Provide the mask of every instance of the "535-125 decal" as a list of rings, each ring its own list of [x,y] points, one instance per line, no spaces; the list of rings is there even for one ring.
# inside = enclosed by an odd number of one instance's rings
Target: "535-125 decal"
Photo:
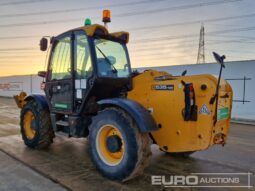
[[[154,90],[164,90],[173,91],[174,89],[174,85],[153,85],[152,88]]]

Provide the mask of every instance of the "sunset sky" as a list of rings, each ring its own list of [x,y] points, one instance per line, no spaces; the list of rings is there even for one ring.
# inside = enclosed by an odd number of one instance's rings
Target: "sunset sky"
[[[67,30],[81,26],[86,18],[91,18],[92,23],[102,24],[101,19],[102,9],[110,9],[112,14],[112,21],[109,25],[109,32],[124,30],[130,32],[130,41],[128,45],[130,54],[132,67],[159,66],[186,64],[195,64],[197,57],[200,27],[203,21],[205,28],[205,50],[206,62],[213,62],[211,52],[214,51],[227,55],[227,61],[240,60],[248,60],[255,59],[255,0],[132,0],[128,1],[120,0],[109,0],[105,1],[101,0],[92,1],[86,0],[0,0],[0,76],[29,74],[33,74],[40,70],[44,70],[46,52],[39,51],[39,41],[42,36],[54,36]]]

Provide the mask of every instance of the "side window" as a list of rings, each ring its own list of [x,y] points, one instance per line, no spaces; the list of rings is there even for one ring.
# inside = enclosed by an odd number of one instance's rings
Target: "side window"
[[[75,47],[76,54],[75,59],[75,63],[76,79],[85,79],[89,77],[92,73],[92,65],[90,51],[88,42],[87,38],[85,34],[81,32],[77,32],[76,35],[76,49]]]
[[[71,77],[71,72],[70,74],[71,68],[71,38],[69,37],[64,37],[58,41],[53,50],[51,59],[50,76],[49,75],[50,80],[55,80],[70,79]]]

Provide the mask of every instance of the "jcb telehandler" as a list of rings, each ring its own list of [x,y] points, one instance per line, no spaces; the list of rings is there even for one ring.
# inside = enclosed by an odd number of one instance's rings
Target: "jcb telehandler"
[[[168,153],[174,153],[189,154],[195,151],[206,149],[215,144],[225,144],[229,129],[232,100],[232,90],[229,84],[221,78],[224,56],[220,56],[214,53],[216,60],[221,64],[219,78],[210,75],[174,76],[168,73],[152,70],[148,70],[141,73],[131,71],[130,62],[126,45],[130,35],[126,32],[109,33],[106,26],[95,24],[91,25],[90,21],[86,19],[85,26],[68,31],[50,39],[50,50],[47,70],[37,74],[45,79],[41,85],[46,95],[27,95],[23,92],[14,98],[21,109],[20,123],[22,138],[27,146],[33,148],[46,148],[53,142],[54,132],[63,132],[72,137],[88,137],[92,159],[97,168],[103,175],[111,179],[124,181],[132,178],[142,172],[148,161],[151,154],[150,147],[152,143],[157,144],[162,151]],[[40,49],[46,52],[48,44],[47,38],[42,38],[40,42]],[[109,12],[104,10],[104,22],[110,22]]]

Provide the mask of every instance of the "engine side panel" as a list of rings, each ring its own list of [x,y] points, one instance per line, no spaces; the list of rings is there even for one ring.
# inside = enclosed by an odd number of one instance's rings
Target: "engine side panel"
[[[215,92],[217,84],[217,78],[210,75],[201,75],[178,77],[172,77],[171,79],[158,81],[154,77],[169,75],[168,73],[149,70],[133,78],[133,85],[134,89],[128,94],[128,98],[136,101],[141,104],[150,111],[154,118],[160,128],[157,132],[152,132],[152,136],[161,149],[167,152],[180,152],[202,150],[206,149],[211,145],[217,143],[222,143],[220,140],[224,134],[224,142],[227,135],[230,122],[230,118],[232,98],[232,90],[225,80],[221,80],[220,97],[224,97],[227,92],[228,97],[219,99],[218,108],[221,109],[221,119],[215,123],[215,109],[216,104],[211,104],[209,103]],[[194,121],[190,120],[185,122],[183,115],[183,111],[185,107],[185,95],[183,82],[193,84],[195,92],[195,105],[197,105],[197,120]],[[206,90],[202,90],[201,85],[206,84]],[[219,138],[215,142],[215,137]]]

